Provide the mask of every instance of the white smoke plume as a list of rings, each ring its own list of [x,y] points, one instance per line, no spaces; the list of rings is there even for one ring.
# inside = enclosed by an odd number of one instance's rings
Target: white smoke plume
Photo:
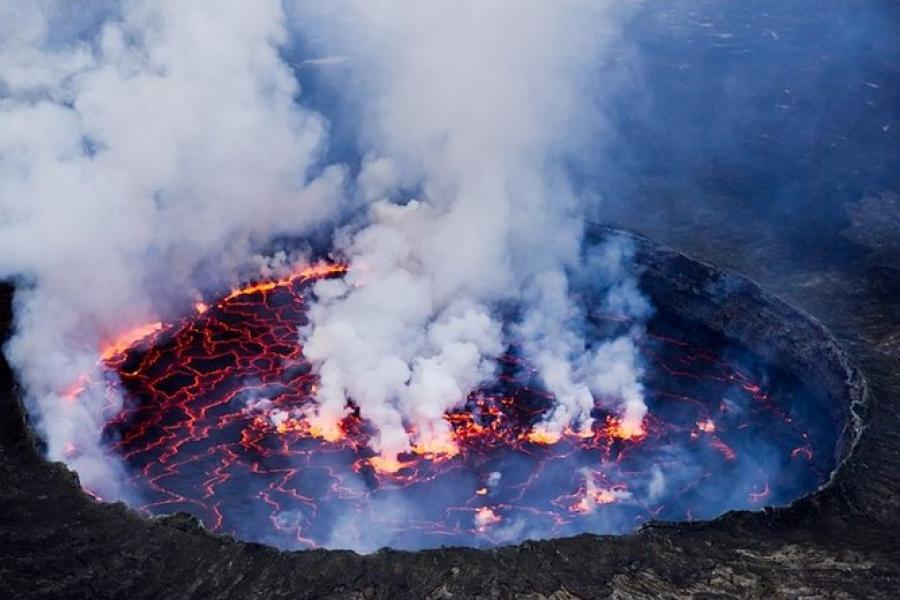
[[[239,3],[130,0],[103,4],[79,23],[70,2],[45,0],[26,3],[0,0],[0,276],[18,278],[16,334],[5,351],[27,393],[27,402],[52,459],[66,459],[88,486],[106,497],[118,496],[116,462],[105,455],[99,440],[107,399],[91,388],[72,402],[71,386],[95,367],[101,345],[123,330],[185,311],[201,288],[231,283],[248,264],[264,273],[282,260],[259,260],[257,252],[278,236],[301,236],[349,208],[361,208],[365,221],[337,231],[335,248],[352,262],[347,277],[318,283],[305,349],[321,378],[315,419],[332,428],[351,398],[378,431],[372,447],[388,460],[415,446],[452,453],[442,415],[493,374],[495,358],[516,342],[559,400],[545,427],[550,431],[587,427],[595,401],[614,408],[635,428],[645,412],[633,334],[593,347],[584,340],[584,311],[572,297],[572,277],[582,266],[584,203],[573,188],[565,167],[604,134],[595,71],[603,68],[628,3],[482,1],[289,3],[290,20],[278,0]],[[307,64],[328,70],[360,125],[361,167],[351,183],[344,166],[322,164],[329,126],[320,116],[300,106],[301,90],[281,51],[293,32],[323,52]],[[639,321],[648,310],[628,273],[628,248],[615,242],[594,258],[608,309]],[[521,319],[505,328],[499,307],[519,304]]]
[[[337,167],[314,171],[327,129],[320,117],[297,107],[298,84],[278,52],[287,37],[281,5],[277,0],[237,3],[134,0],[104,5],[97,15],[86,5],[58,1],[18,2],[13,0],[0,4],[0,277],[17,277],[16,332],[5,351],[27,393],[27,402],[52,459],[67,459],[88,486],[106,496],[118,495],[114,466],[98,445],[105,399],[88,390],[74,402],[65,392],[97,363],[99,345],[124,329],[159,319],[162,312],[186,308],[199,284],[230,281],[261,245],[280,234],[302,234],[338,207],[345,172]],[[68,37],[64,30],[77,29],[79,20],[86,29]]]
[[[546,439],[555,439],[568,427],[587,433],[593,422],[590,414],[597,404],[617,408],[620,418],[618,433],[623,437],[639,436],[647,410],[640,378],[643,372],[639,364],[635,340],[641,335],[643,321],[651,312],[650,306],[638,290],[632,272],[634,251],[631,243],[625,239],[613,238],[601,246],[592,248],[579,269],[581,277],[590,278],[587,288],[593,298],[603,298],[603,311],[615,317],[635,322],[628,334],[604,341],[592,349],[582,333],[586,328],[584,306],[572,301],[568,281],[561,272],[542,272],[525,291],[527,308],[523,321],[516,326],[516,338],[541,374],[548,389],[555,394],[557,402],[549,417],[537,428]]]
[[[611,2],[339,2],[329,10],[301,3],[298,20],[309,34],[325,32],[322,53],[343,58],[335,83],[361,99],[361,145],[366,155],[358,181],[360,198],[372,202],[366,227],[338,236],[338,249],[351,263],[346,280],[317,283],[318,304],[312,309],[306,351],[321,376],[318,412],[312,417],[324,428],[340,419],[351,399],[378,430],[373,446],[390,465],[398,453],[417,447],[453,451],[443,413],[464,402],[469,391],[492,376],[492,360],[512,342],[519,342],[559,402],[544,428],[556,435],[569,425],[588,429],[597,396],[622,410],[623,431],[638,432],[645,412],[635,346],[630,336],[611,341],[589,351],[583,338],[583,312],[571,299],[567,273],[578,266],[583,239],[583,206],[569,184],[563,164],[603,131],[590,71],[601,66],[615,37],[622,4]],[[628,278],[622,250],[611,245],[606,260],[615,277],[610,299],[630,317],[644,317],[647,305]],[[524,301],[524,316],[510,340],[503,332],[496,306],[509,300]]]

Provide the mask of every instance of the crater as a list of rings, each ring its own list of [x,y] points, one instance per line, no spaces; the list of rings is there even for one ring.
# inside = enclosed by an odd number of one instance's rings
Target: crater
[[[107,446],[127,466],[129,503],[144,514],[190,513],[214,531],[286,549],[322,547],[370,551],[384,546],[413,550],[444,546],[488,547],[585,533],[624,534],[652,521],[710,520],[728,511],[787,505],[825,485],[854,442],[859,423],[853,406],[862,384],[828,332],[807,316],[764,293],[746,278],[660,248],[636,236],[641,286],[657,308],[639,342],[649,414],[642,432],[622,432],[615,415],[596,409],[594,428],[547,439],[535,434],[534,426],[554,402],[514,346],[500,359],[496,380],[469,395],[463,406],[444,415],[454,431],[455,449],[417,448],[385,467],[365,443],[371,432],[359,413],[351,413],[335,431],[320,431],[304,418],[317,382],[304,356],[301,335],[311,285],[317,278],[341,275],[339,265],[300,273],[276,283],[251,286],[206,305],[194,315],[155,328],[106,358],[110,393],[124,395],[125,408],[110,416],[105,432]],[[630,325],[613,315],[603,314],[589,295],[582,297],[597,344]],[[610,232],[598,229],[593,236],[598,241]]]

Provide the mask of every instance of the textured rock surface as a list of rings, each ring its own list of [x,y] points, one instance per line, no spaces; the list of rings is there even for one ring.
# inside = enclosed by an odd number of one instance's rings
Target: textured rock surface
[[[181,516],[147,520],[122,505],[98,504],[80,492],[76,477],[63,466],[42,460],[28,431],[8,367],[0,364],[0,598],[436,598],[520,598],[524,599],[734,597],[895,597],[900,583],[900,397],[896,298],[867,283],[868,273],[805,265],[775,272],[757,255],[727,241],[665,230],[668,242],[747,272],[831,327],[861,370],[855,371],[826,330],[791,307],[760,292],[754,283],[641,241],[642,252],[650,264],[643,285],[659,300],[727,329],[755,349],[765,350],[821,381],[843,399],[851,423],[856,412],[865,424],[853,451],[826,488],[784,509],[730,513],[713,522],[671,525],[657,524],[625,537],[592,536],[537,542],[493,550],[448,549],[409,553],[383,551],[367,556],[332,551],[282,552],[207,534],[193,519]],[[9,330],[11,287],[2,288],[0,329]],[[856,432],[849,429],[845,438],[848,450]]]
[[[859,202],[848,203],[847,212],[851,225],[842,232],[845,237],[872,250],[875,255],[886,259],[890,257],[895,259],[900,253],[900,239],[897,235],[896,228],[897,224],[900,220],[900,199],[894,192],[885,192],[876,196],[869,196],[862,198]]]

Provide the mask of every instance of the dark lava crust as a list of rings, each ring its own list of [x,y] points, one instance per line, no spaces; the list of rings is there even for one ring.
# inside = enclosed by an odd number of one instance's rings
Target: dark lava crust
[[[829,409],[848,422],[839,451],[846,457],[826,487],[786,508],[751,512],[731,512],[709,523],[650,524],[635,534],[620,537],[587,535],[490,550],[444,549],[410,553],[385,550],[366,557],[343,551],[283,552],[210,534],[188,516],[147,520],[121,504],[100,504],[82,493],[76,477],[64,465],[44,462],[28,429],[9,367],[0,361],[0,598],[520,598],[525,599],[703,597],[896,597],[900,580],[900,367],[900,336],[881,300],[860,290],[850,278],[844,287],[813,272],[795,272],[792,280],[771,278],[778,292],[806,309],[842,336],[842,346],[851,349],[857,369],[820,322],[764,293],[751,281],[638,238],[642,263],[647,265],[641,283],[657,304],[699,320],[827,388],[836,402]],[[0,331],[10,331],[12,287],[0,287]],[[705,254],[724,262],[739,262],[726,246]]]

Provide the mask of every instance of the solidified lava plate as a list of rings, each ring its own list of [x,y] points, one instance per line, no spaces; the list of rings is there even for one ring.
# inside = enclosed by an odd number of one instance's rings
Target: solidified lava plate
[[[212,530],[284,548],[341,547],[369,550],[384,546],[415,549],[445,545],[488,546],[581,533],[625,533],[650,520],[710,519],[728,510],[786,504],[824,484],[834,467],[838,432],[832,418],[821,414],[822,392],[702,325],[673,318],[662,308],[650,322],[641,344],[648,414],[642,436],[623,436],[613,415],[598,410],[591,436],[568,432],[557,439],[540,439],[531,428],[553,404],[526,362],[519,358],[514,347],[499,361],[497,381],[470,394],[464,406],[446,415],[459,451],[439,454],[423,451],[400,456],[401,468],[391,473],[379,470],[367,445],[368,425],[356,412],[342,422],[338,433],[318,431],[304,419],[317,380],[305,358],[298,329],[305,324],[310,286],[317,278],[340,275],[341,267],[310,269],[278,282],[259,284],[235,291],[178,322],[152,325],[126,336],[104,353],[108,393],[124,396],[124,408],[110,418],[105,431],[109,448],[124,459],[135,506],[149,514],[191,512]],[[612,315],[591,314],[598,336],[623,325]]]

